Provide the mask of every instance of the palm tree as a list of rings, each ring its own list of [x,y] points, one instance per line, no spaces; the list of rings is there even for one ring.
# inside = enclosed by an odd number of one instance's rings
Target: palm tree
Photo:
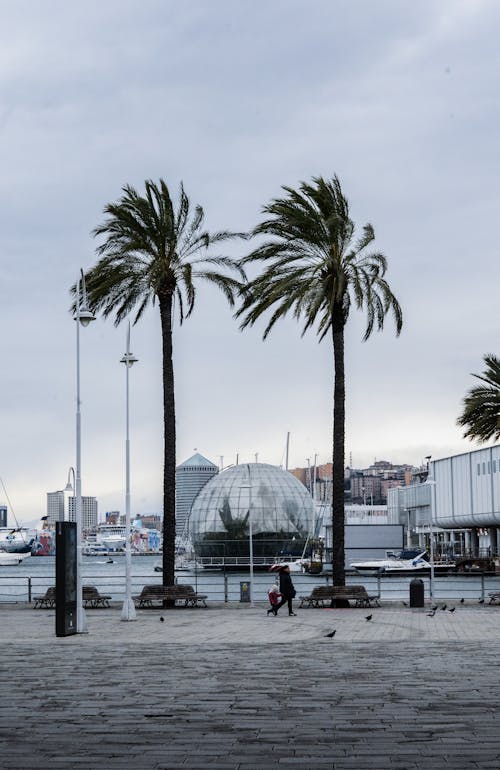
[[[241,305],[236,315],[242,318],[241,328],[253,325],[262,314],[272,311],[263,335],[265,339],[276,322],[290,311],[296,319],[304,322],[302,334],[315,324],[320,341],[329,333],[332,337],[334,362],[333,434],[333,485],[332,516],[333,538],[333,581],[335,585],[345,585],[344,508],[345,397],[344,331],[352,304],[366,311],[367,323],[364,339],[368,339],[374,327],[381,330],[387,313],[392,311],[398,335],[402,326],[402,311],[385,278],[387,261],[382,253],[366,253],[375,236],[373,227],[367,223],[358,239],[354,241],[355,226],[349,215],[349,207],[338,179],[335,175],[331,181],[315,177],[310,184],[302,182],[298,190],[283,186],[286,196],[273,200],[263,208],[263,213],[270,216],[253,229],[253,236],[264,236],[265,240],[242,260],[242,264],[264,262],[264,270],[243,289]]]
[[[174,584],[175,536],[175,490],[176,436],[173,362],[172,357],[172,328],[175,304],[181,324],[192,312],[196,297],[195,280],[200,278],[215,284],[222,290],[230,304],[234,305],[234,295],[242,283],[231,275],[235,270],[239,278],[245,277],[242,268],[226,256],[207,256],[207,248],[233,236],[225,231],[211,234],[202,230],[204,213],[200,206],[192,207],[181,183],[177,207],[173,203],[166,183],[161,178],[158,185],[149,179],[145,183],[145,193],[142,197],[131,185],[125,185],[118,201],[105,206],[106,219],[93,231],[93,235],[105,238],[96,250],[100,258],[86,275],[89,305],[94,312],[101,311],[105,318],[113,313],[115,326],[135,310],[134,324],[140,319],[149,304],[158,304],[162,334],[164,443],[163,510],[163,585]]]
[[[467,428],[463,437],[485,442],[491,439],[497,441],[500,437],[500,359],[492,354],[486,354],[483,359],[487,368],[482,374],[472,374],[486,385],[481,385],[471,388],[463,400],[463,411],[457,421],[458,425]]]

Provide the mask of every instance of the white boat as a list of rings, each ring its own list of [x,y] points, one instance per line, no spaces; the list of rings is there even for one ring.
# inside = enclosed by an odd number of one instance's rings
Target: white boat
[[[374,575],[391,572],[410,571],[416,571],[430,568],[429,557],[425,550],[415,549],[406,549],[396,554],[388,552],[385,559],[376,559],[369,561],[351,563],[350,567],[361,574],[370,575]]]
[[[26,553],[30,552],[35,542],[35,533],[31,530],[25,527],[19,527],[15,528],[3,527],[0,530],[0,550],[10,553]]]
[[[299,558],[292,560],[277,560],[269,569],[269,571],[279,571],[282,567],[289,566],[290,572],[297,573],[302,573],[306,572],[310,565],[310,560],[303,558]]]
[[[31,557],[31,552],[22,553],[14,552],[8,552],[2,550],[0,553],[0,566],[15,566],[23,562],[27,558]]]
[[[125,548],[126,540],[126,530],[125,525],[115,524],[99,524],[96,529],[96,536],[95,541],[97,545],[103,546],[109,550],[122,550]]]

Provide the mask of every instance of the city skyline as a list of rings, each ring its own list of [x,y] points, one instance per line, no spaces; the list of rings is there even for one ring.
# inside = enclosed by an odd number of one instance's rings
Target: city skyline
[[[170,2],[111,2],[105,4],[30,6],[30,13],[12,3],[0,2],[2,161],[0,227],[2,297],[0,320],[4,369],[0,404],[3,444],[0,472],[19,522],[35,521],[44,511],[46,490],[64,488],[69,467],[75,465],[75,325],[71,318],[69,288],[96,260],[90,231],[102,221],[104,204],[117,199],[125,182],[141,189],[144,179],[164,177],[174,193],[182,179],[191,202],[203,205],[208,229],[248,230],[259,221],[261,206],[280,193],[280,186],[338,173],[358,228],[371,221],[377,237],[375,246],[389,257],[388,279],[403,308],[404,326],[399,340],[390,326],[363,344],[364,315],[353,313],[346,330],[346,465],[365,468],[376,458],[419,465],[428,454],[437,459],[476,448],[456,425],[462,400],[487,352],[498,353],[499,324],[496,295],[500,268],[492,224],[500,202],[496,174],[497,77],[500,61],[495,32],[500,19],[500,8],[490,0],[417,4],[318,2],[311,7],[295,1],[248,6],[224,0],[211,9],[196,0],[183,9]],[[202,285],[193,317],[174,332],[178,464],[197,451],[218,465],[255,460],[283,466],[287,432],[291,433],[289,467],[303,467],[307,457],[330,462],[333,377],[331,347],[288,319],[262,343],[263,323],[241,334],[221,295]],[[121,364],[127,329],[99,319],[81,332],[82,416],[82,493],[97,495],[101,510],[124,510],[125,375]],[[162,481],[161,355],[158,311],[154,307],[131,332],[131,349],[140,360],[130,373],[132,510],[161,511]],[[230,256],[241,256],[248,246],[236,241],[225,248]]]

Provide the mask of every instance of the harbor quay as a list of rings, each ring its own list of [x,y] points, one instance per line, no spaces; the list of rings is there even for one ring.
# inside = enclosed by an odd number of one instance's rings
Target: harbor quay
[[[210,603],[208,608],[138,610],[136,622],[121,622],[119,603],[108,609],[87,610],[88,634],[56,638],[54,610],[35,610],[29,604],[0,605],[2,652],[0,687],[0,757],[3,770],[42,768],[196,770],[204,768],[244,770],[267,768],[414,770],[464,770],[500,767],[500,739],[498,727],[498,648],[500,637],[500,606],[474,603],[441,605],[431,618],[428,608],[405,607],[401,602],[370,609],[297,609],[297,616],[267,616],[264,602],[255,605]]]

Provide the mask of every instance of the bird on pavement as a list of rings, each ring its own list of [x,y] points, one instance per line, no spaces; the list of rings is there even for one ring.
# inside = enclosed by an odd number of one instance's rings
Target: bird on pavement
[[[333,630],[333,631],[325,635],[325,638],[333,638],[335,636],[336,632],[336,630]]]
[[[437,611],[438,607],[436,604],[435,606],[431,606],[433,607],[431,608],[433,612]]]
[[[404,601],[402,602],[405,607],[409,606],[408,605],[408,603]]]
[[[454,607],[453,607],[449,609],[449,612],[452,613],[454,612],[456,608]]]
[[[445,603],[441,608],[442,611],[445,611],[447,609],[447,605]]]
[[[164,622],[164,617],[162,616],[160,616],[160,622],[164,623],[162,622]]]
[[[365,619],[367,621],[371,621],[371,620],[373,616],[371,613],[370,615],[366,616]]]
[[[483,599],[485,598],[481,598],[478,603],[481,604],[483,604],[485,600]]]
[[[460,603],[463,604],[465,600],[464,601],[464,597],[463,596],[460,600]]]
[[[434,617],[434,616],[436,612],[435,610],[430,611],[432,612],[427,613],[427,616],[430,617]]]

